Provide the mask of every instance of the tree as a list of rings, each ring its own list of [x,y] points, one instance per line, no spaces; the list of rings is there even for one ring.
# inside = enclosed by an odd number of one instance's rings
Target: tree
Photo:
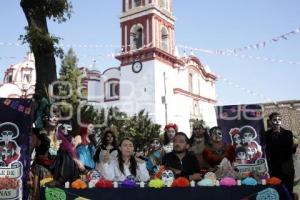
[[[60,109],[60,113],[61,117],[65,117],[69,115],[69,113],[72,113],[72,120],[73,131],[74,133],[78,132],[79,126],[77,122],[77,111],[80,100],[81,98],[80,94],[81,93],[76,90],[81,87],[81,78],[83,74],[79,69],[77,65],[78,60],[75,53],[73,49],[71,48],[64,57],[61,64],[61,67],[59,75],[59,81],[60,81],[58,85],[55,85],[54,91],[60,96],[66,97],[70,97],[66,100],[58,99],[58,101],[63,105],[58,109]],[[71,107],[66,105],[71,105]]]
[[[62,50],[54,45],[58,43],[59,38],[49,34],[47,23],[47,18],[54,21],[63,22],[67,20],[70,16],[72,5],[68,0],[21,0],[20,4],[22,8],[28,23],[28,26],[25,27],[26,31],[26,35],[21,36],[24,42],[28,42],[30,46],[31,50],[34,54],[35,58],[36,72],[36,84],[35,91],[36,97],[43,97],[47,96],[45,89],[54,81],[57,79],[56,70],[55,55],[62,55]]]

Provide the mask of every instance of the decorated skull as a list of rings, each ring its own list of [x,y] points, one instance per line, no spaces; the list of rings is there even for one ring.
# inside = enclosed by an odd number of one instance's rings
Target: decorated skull
[[[174,180],[174,173],[170,170],[164,170],[161,175],[161,178],[164,183],[165,186],[170,187],[172,184]]]

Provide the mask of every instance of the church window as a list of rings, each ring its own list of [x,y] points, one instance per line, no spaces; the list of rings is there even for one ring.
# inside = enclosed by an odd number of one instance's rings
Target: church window
[[[132,49],[137,49],[142,48],[143,44],[143,28],[141,26],[137,25],[135,25],[132,29],[131,34],[130,32],[131,41],[131,45]]]
[[[192,94],[193,90],[193,74],[191,73],[189,73],[188,80],[189,92],[191,92]]]
[[[140,0],[134,0],[134,7],[138,7],[142,5],[142,1]]]
[[[166,4],[167,6],[166,0],[160,0],[160,6],[159,4],[160,8],[165,8],[166,10]]]
[[[6,82],[8,83],[11,83],[12,81],[12,74],[10,74],[8,75],[7,76]]]
[[[166,51],[168,52],[168,47],[169,39],[167,30],[164,26],[161,31],[161,48]]]
[[[111,79],[107,81],[105,85],[105,100],[118,100],[119,98],[120,93],[120,89],[119,80],[117,79]]]

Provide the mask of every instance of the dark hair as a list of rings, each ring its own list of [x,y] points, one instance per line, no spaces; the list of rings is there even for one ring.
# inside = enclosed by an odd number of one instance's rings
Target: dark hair
[[[137,172],[137,163],[133,155],[131,156],[130,157],[130,164],[129,169],[132,175],[135,176],[136,176]],[[119,148],[118,151],[118,162],[120,171],[124,174],[124,161],[122,157],[122,153]],[[132,139],[127,137],[125,137],[120,140],[119,147],[120,147],[125,140],[127,140],[131,142],[133,143],[131,144],[134,144]]]
[[[36,147],[34,147],[36,152],[36,155],[46,155],[46,154],[48,151],[50,147],[50,140],[46,134],[45,133],[41,133],[39,128],[33,128],[32,131],[33,134],[36,135],[37,139],[40,140],[40,145]]]
[[[200,127],[205,130],[204,135],[204,140],[205,144],[209,144],[210,142],[209,136],[208,129],[203,126],[200,126],[196,128],[195,127],[193,128],[192,135],[190,139],[191,146],[194,142],[195,138],[195,130],[199,129]]]
[[[247,133],[251,133],[251,134],[253,137],[256,136],[255,130],[253,128],[247,127],[245,127],[241,129],[240,131],[240,135],[243,137],[244,137],[244,134]]]
[[[281,114],[277,112],[272,112],[269,116],[270,121],[271,120],[277,116],[281,116]]]
[[[189,144],[190,144],[190,140],[184,132],[177,132],[174,137],[175,140],[175,137],[180,136],[184,136],[185,138],[186,143]]]
[[[112,144],[113,148],[112,150],[118,149],[117,148],[117,139],[115,134],[112,130],[108,129],[107,130],[106,129],[101,137],[101,142],[102,144],[96,148],[95,155],[94,153],[93,160],[98,163],[99,161],[99,155],[102,149],[105,149],[107,145],[108,144],[107,139],[106,140],[108,134],[111,134],[113,138],[113,140]]]
[[[243,152],[247,153],[247,149],[243,146],[239,146],[241,147],[237,147],[235,150],[235,152],[236,156],[239,152]]]

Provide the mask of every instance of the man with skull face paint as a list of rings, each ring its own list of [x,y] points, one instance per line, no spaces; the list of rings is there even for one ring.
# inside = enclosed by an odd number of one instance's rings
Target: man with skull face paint
[[[269,171],[270,175],[280,178],[283,182],[283,183],[287,188],[291,195],[293,194],[293,184],[295,172],[294,167],[292,155],[295,153],[297,146],[293,144],[293,134],[291,131],[283,129],[281,126],[281,114],[274,112],[269,115],[269,120],[271,127],[265,134],[266,154],[268,161]]]
[[[185,177],[189,179],[190,180],[199,180],[201,179],[200,168],[196,157],[192,153],[188,152],[189,146],[189,140],[185,133],[181,132],[179,132],[175,134],[174,139],[174,146],[173,151],[163,156],[162,161],[162,165],[164,165],[167,169],[171,169],[174,173],[176,177]]]

